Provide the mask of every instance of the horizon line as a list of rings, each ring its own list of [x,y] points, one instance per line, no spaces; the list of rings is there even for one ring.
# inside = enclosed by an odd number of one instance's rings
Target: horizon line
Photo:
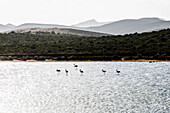
[[[5,26],[9,24],[16,26],[19,26],[25,24],[41,24],[54,25],[68,26],[72,26],[80,23],[86,22],[92,20],[94,20],[100,23],[105,22],[115,22],[125,20],[134,20],[147,19],[152,19],[156,18],[164,21],[170,21],[170,20],[158,17],[144,17],[140,18],[136,18],[138,19],[133,18],[129,18],[123,19],[113,21],[109,20],[111,21],[97,21],[97,19],[92,18],[94,19],[89,19],[82,21],[78,22],[75,24],[65,25],[67,24],[50,23],[44,22],[38,23],[40,22],[24,22],[21,24],[16,24],[18,25],[8,22],[10,23],[5,24],[1,24],[0,22],[0,25],[4,25]]]

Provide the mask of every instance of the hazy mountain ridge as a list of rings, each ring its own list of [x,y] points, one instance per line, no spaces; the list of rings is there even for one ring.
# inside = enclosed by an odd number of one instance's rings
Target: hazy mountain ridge
[[[6,26],[10,28],[15,28],[16,26],[12,24],[8,23]]]
[[[13,30],[29,28],[65,28],[84,31],[95,32],[103,33],[108,34],[117,35],[121,35],[133,33],[137,32],[140,33],[145,32],[149,32],[157,30],[165,29],[170,28],[170,21],[162,20],[164,19],[154,18],[142,18],[140,19],[128,19],[112,22],[98,22],[94,19],[83,22],[70,26],[61,25],[53,24],[44,24],[32,23],[28,23],[22,24],[18,26],[15,26],[11,24],[3,25],[0,24],[0,32],[5,32]]]
[[[33,28],[69,28],[69,26],[60,25],[54,24],[46,24],[32,23],[23,23],[25,24],[20,24],[22,25],[15,26],[11,24],[4,25],[0,25],[0,32],[7,32],[13,30],[14,30],[14,31],[18,29]]]
[[[36,27],[43,28],[55,28],[53,27],[62,28],[67,28],[68,26],[61,25],[51,24],[46,24],[32,23],[24,23],[26,24],[22,24],[16,27],[16,28],[20,29],[25,28],[38,28]]]
[[[6,25],[4,25],[0,24],[0,32],[4,32],[10,30],[12,30],[12,28]]]
[[[101,26],[112,22],[98,22],[94,19],[89,20],[84,22],[82,22],[71,26],[74,27],[83,27],[81,28],[88,27],[92,27]]]
[[[154,31],[155,30],[165,29],[170,28],[170,21],[160,20],[162,19],[156,18],[142,18],[140,19],[129,19],[117,21],[112,23],[97,27],[93,27],[85,28],[87,30],[98,32],[107,33],[109,34],[120,35],[132,33],[138,32],[138,33]]]

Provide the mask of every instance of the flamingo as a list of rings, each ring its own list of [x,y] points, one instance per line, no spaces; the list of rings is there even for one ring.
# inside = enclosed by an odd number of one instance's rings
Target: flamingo
[[[78,67],[78,65],[74,64],[74,67]]]
[[[58,69],[55,71],[59,72],[62,71]]]
[[[116,69],[116,71],[119,75],[120,71]]]
[[[102,73],[103,71],[105,74],[106,71],[102,69]]]
[[[84,73],[83,72],[80,68],[79,72],[80,70],[80,73]]]
[[[68,74],[68,70],[65,69],[66,75]]]

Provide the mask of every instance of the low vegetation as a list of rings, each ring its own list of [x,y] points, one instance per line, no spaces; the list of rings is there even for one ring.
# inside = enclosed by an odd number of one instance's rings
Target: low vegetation
[[[27,60],[33,59],[38,60],[44,60],[48,59],[57,60],[119,60],[123,59],[128,60],[137,59],[162,60],[166,60],[166,59],[170,60],[170,28],[165,30],[155,31],[154,32],[138,34],[138,33],[121,36],[122,35],[116,36],[90,37],[79,36],[66,34],[56,34],[53,32],[37,32],[35,35],[29,32],[23,33],[17,33],[13,32],[2,34],[0,34],[0,59],[3,60],[14,60],[12,59]]]

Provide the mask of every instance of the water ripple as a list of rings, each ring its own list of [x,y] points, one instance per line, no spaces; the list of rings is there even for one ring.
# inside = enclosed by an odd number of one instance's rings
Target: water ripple
[[[73,66],[74,62],[62,62],[48,63],[44,62],[32,63],[24,62],[11,63],[6,63],[0,62],[0,111],[3,113],[170,113],[169,105],[170,106],[170,62],[158,62],[154,63],[142,62],[76,62],[79,66],[78,70]],[[116,69],[119,69],[121,71],[120,75],[116,74]],[[80,74],[79,69],[80,68],[85,72],[82,74]],[[56,69],[61,69],[60,73],[56,73]],[[64,70],[67,69],[69,72],[67,76]],[[107,71],[105,74],[101,71],[103,69]]]

